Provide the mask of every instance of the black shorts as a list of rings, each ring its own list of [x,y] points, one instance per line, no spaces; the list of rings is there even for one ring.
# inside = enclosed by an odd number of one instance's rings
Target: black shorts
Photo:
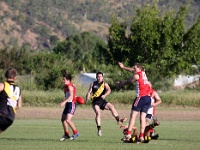
[[[5,130],[10,126],[11,126],[14,120],[15,116],[15,114],[12,107],[11,106],[7,106],[6,108],[1,110],[0,115],[0,128],[3,132]]]
[[[8,127],[12,125],[13,121],[14,120],[11,120],[4,116],[0,116],[0,129],[3,131],[5,131]]]
[[[152,118],[152,114],[148,114],[147,113],[146,118],[151,119]]]
[[[93,108],[96,104],[97,105],[99,106],[101,110],[104,110],[106,105],[108,102],[107,101],[102,99],[103,98],[101,98],[93,100],[92,104]]]

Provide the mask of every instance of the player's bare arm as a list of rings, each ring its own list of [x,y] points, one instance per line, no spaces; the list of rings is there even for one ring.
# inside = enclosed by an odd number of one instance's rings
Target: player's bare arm
[[[87,93],[86,95],[86,99],[85,103],[87,103],[89,101],[92,90],[93,83],[91,83]]]
[[[152,105],[155,106],[156,106],[162,103],[162,101],[160,97],[157,92],[153,92],[152,98],[153,97],[155,101],[156,102]]]
[[[106,91],[104,95],[101,96],[102,99],[106,99],[104,98],[111,93],[111,90],[109,85],[107,84],[109,83],[105,83],[105,87]]]
[[[22,96],[20,94],[19,100],[18,100],[16,109],[21,109],[22,105]]]
[[[4,84],[2,83],[0,83],[0,91],[3,91],[4,87]]]
[[[133,83],[137,80],[139,79],[139,75],[136,74],[135,73],[132,77],[127,80],[126,80],[122,82],[117,83],[117,85],[121,86],[126,85]]]
[[[134,72],[134,69],[129,67],[125,67],[123,63],[119,62],[118,61],[118,65],[121,66],[119,67],[130,72]]]

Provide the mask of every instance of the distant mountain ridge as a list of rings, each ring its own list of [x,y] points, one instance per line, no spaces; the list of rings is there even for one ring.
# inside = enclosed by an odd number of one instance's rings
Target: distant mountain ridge
[[[10,46],[25,46],[31,49],[41,49],[45,48],[50,49],[53,47],[57,40],[63,40],[70,35],[79,33],[83,31],[90,31],[94,33],[100,37],[105,39],[108,34],[108,29],[110,25],[110,21],[112,14],[116,15],[120,18],[127,20],[127,18],[131,21],[132,17],[135,15],[135,11],[137,7],[145,5],[144,0],[126,0],[128,1],[120,0],[79,0],[75,1],[57,0],[43,0],[39,1],[23,0],[2,0],[0,3],[0,49]],[[198,16],[200,11],[200,1],[196,0],[193,0],[191,4],[191,11],[188,16],[186,21],[188,26],[192,24]],[[166,6],[166,8],[177,8],[184,4],[186,4],[187,0],[179,0],[175,2],[169,2],[165,0],[160,0],[159,5],[162,6]]]

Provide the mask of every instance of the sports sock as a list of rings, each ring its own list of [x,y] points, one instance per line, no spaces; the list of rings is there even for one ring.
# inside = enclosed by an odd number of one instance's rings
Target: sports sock
[[[78,132],[78,130],[74,130],[73,133],[73,134],[77,134]]]
[[[139,138],[144,137],[144,133],[140,133]]]
[[[118,123],[119,121],[119,116],[116,116],[115,118]]]
[[[100,130],[101,130],[101,126],[97,126],[97,129]]]
[[[127,134],[131,134],[131,130],[130,132],[128,129]]]
[[[69,135],[69,131],[65,131],[64,135],[65,134],[67,137]]]
[[[152,129],[149,130],[150,134],[151,134],[155,131]]]

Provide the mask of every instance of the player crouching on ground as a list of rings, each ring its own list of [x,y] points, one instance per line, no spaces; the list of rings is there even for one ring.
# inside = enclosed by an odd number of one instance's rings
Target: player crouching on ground
[[[157,106],[162,103],[162,101],[160,97],[157,92],[153,89],[152,90],[152,86],[151,82],[149,82],[150,88],[151,86],[151,91],[150,95],[151,99],[151,107],[148,109],[146,117],[146,123],[147,127],[153,120],[152,126],[154,125],[157,126],[161,124],[158,121],[156,115],[155,117],[156,106]],[[149,132],[148,135],[149,137],[150,135],[151,139],[158,139],[159,135],[157,134],[155,134],[155,130],[153,129],[154,127],[151,127],[148,132]]]
[[[124,125],[121,125],[120,128],[121,129],[123,130],[123,134],[124,136],[121,140],[125,143],[149,143],[150,139],[151,141],[150,130],[154,128],[156,128],[154,127],[160,125],[158,124],[157,123],[153,121],[150,125],[146,126],[144,134],[144,141],[140,141],[138,134],[138,132],[137,127],[134,126],[132,130],[131,138],[129,139],[127,139],[125,135],[126,135],[128,130],[128,126]]]

